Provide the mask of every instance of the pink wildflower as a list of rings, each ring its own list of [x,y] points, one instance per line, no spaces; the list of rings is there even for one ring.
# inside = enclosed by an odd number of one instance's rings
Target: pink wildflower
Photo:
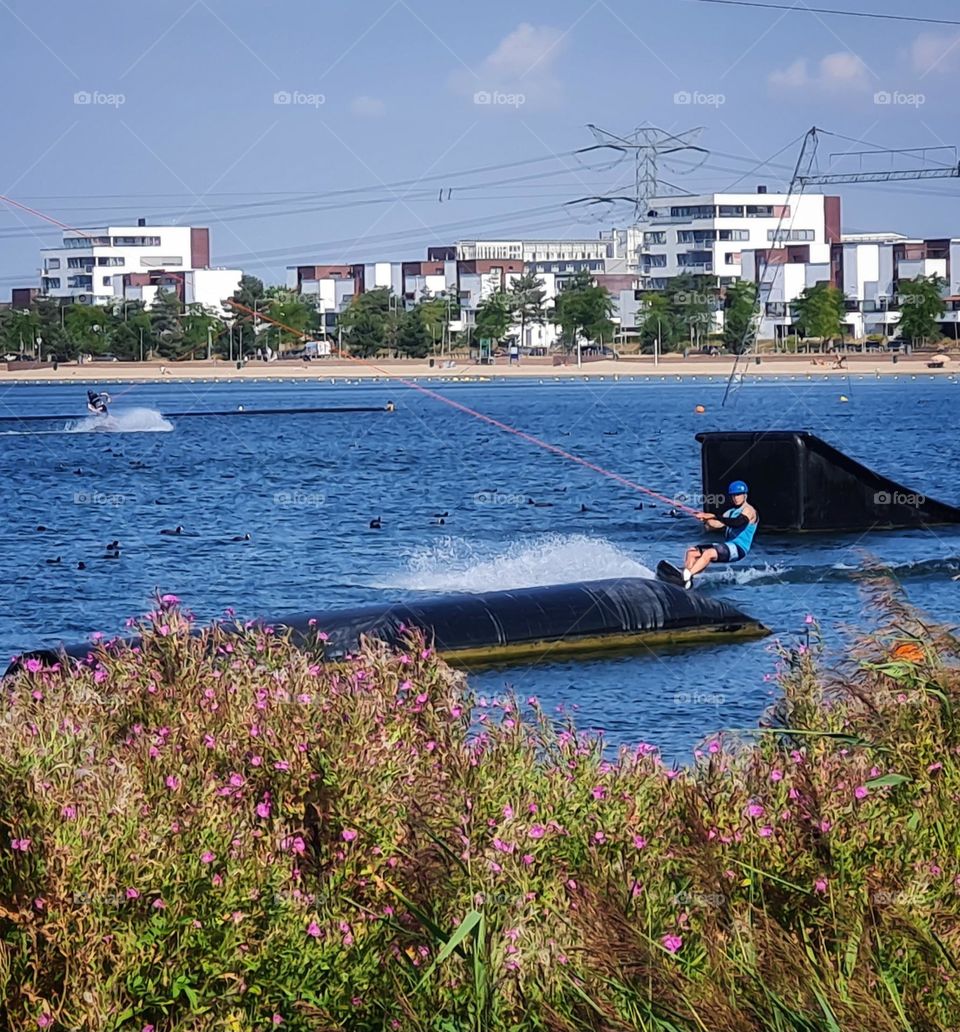
[[[522,862],[526,865],[531,865],[534,861],[534,857],[530,854],[524,854],[522,858]]]
[[[128,887],[125,891],[125,895],[126,899],[131,900],[135,900],[139,898],[140,894],[138,890],[132,887]]]
[[[208,734],[204,735],[204,745],[208,748],[214,748],[216,743],[214,737]]]
[[[783,778],[783,772],[777,769],[773,769],[770,774],[770,780],[776,782],[780,782]]]
[[[11,848],[15,851],[19,851],[25,853],[29,851],[32,839],[27,838],[20,839],[11,839]]]
[[[208,850],[203,852],[201,856],[202,863],[207,864],[213,863],[215,861],[216,857],[214,853]]]
[[[865,798],[869,795],[869,789],[865,786],[862,785],[855,788],[854,793],[856,799],[861,800]]]
[[[758,818],[762,816],[764,812],[762,805],[754,803],[749,805],[747,809],[747,815],[752,818]]]
[[[306,935],[317,939],[321,934],[321,930],[316,921],[311,921],[308,926]]]
[[[605,798],[607,791],[605,786],[600,785],[593,788],[591,792],[594,799],[601,800]]]
[[[238,773],[232,773],[229,779],[230,785],[237,788],[242,787],[245,783],[244,777]]]
[[[642,849],[646,847],[647,843],[646,838],[641,835],[635,835],[633,838],[633,843],[636,849]]]
[[[66,805],[61,810],[61,816],[65,819],[73,820],[76,816],[76,808],[72,805]]]
[[[814,886],[814,891],[821,894],[826,893],[828,884],[827,880],[823,878],[820,878],[815,881]]]
[[[670,934],[665,934],[661,940],[663,945],[666,950],[672,954],[676,954],[682,947],[683,943],[682,938],[678,936]]]
[[[175,775],[169,775],[165,780],[165,784],[168,789],[175,791],[179,789],[181,784],[180,779]]]
[[[764,826],[759,829],[759,835],[762,837],[771,837],[773,833],[773,829],[769,826]]]
[[[54,1020],[52,1016],[48,1012],[44,1011],[37,1019],[37,1026],[40,1028],[48,1028],[53,1024]]]
[[[257,816],[262,819],[266,819],[270,817],[271,811],[270,803],[265,800],[257,804],[256,809]]]
[[[31,673],[37,673],[43,669],[43,664],[39,659],[31,658],[26,661],[24,665],[27,671]]]
[[[593,841],[599,844],[605,843],[606,839],[605,833],[601,830],[598,830],[593,836]]]
[[[353,842],[358,836],[358,832],[351,828],[344,828],[341,834],[344,842]]]

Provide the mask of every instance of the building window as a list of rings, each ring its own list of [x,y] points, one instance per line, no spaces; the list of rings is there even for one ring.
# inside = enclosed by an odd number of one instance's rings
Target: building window
[[[719,230],[717,239],[723,241],[748,241],[750,236],[749,230]]]
[[[119,247],[124,246],[128,247],[143,246],[160,246],[161,242],[160,237],[146,236],[124,236],[113,238],[113,246]]]
[[[93,257],[78,257],[76,258],[68,258],[67,263],[68,268],[75,269],[83,269],[88,270],[92,269],[93,263]]]
[[[667,266],[667,255],[661,254],[650,254],[643,257],[643,264],[645,268],[662,268]]]
[[[45,260],[45,268],[48,270],[56,270],[60,269],[61,262],[59,258],[51,258]]]
[[[97,263],[99,266],[112,267],[120,267],[124,265],[124,259],[121,257],[97,257]]]
[[[88,275],[75,275],[68,278],[66,287],[74,289],[92,290],[93,285],[92,276]]]
[[[744,213],[744,207],[741,205],[720,205],[718,211],[718,216],[722,218],[733,217],[743,217]]]
[[[43,290],[60,289],[61,281],[59,277],[44,277],[42,281],[43,286]]]
[[[63,247],[75,249],[80,248],[88,248],[94,246],[110,246],[112,240],[108,237],[65,237],[63,240]]]
[[[658,232],[645,232],[643,235],[643,242],[645,245],[650,244],[659,244],[663,245],[667,243],[667,234],[663,231]]]
[[[708,218],[713,218],[716,214],[716,207],[712,205],[701,205],[697,206],[672,206],[670,210],[671,217],[676,218],[689,218],[693,219]]]
[[[716,231],[712,230],[689,230],[687,231],[678,231],[678,243],[694,243],[701,244],[714,242],[716,239]]]
[[[742,260],[742,252],[727,252],[724,256],[724,260],[725,264],[740,264]]]
[[[112,280],[111,276],[103,276],[103,286],[107,287],[111,286]]]
[[[815,234],[813,230],[777,230],[769,229],[767,233],[768,242],[775,243],[800,242],[809,242],[815,240]]]

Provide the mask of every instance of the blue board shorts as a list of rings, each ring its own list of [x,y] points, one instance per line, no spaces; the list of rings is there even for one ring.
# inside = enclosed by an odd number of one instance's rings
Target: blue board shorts
[[[723,542],[719,543],[714,543],[710,543],[698,544],[696,547],[702,552],[707,549],[714,549],[717,554],[716,562],[723,563],[730,563],[735,562],[744,557],[744,555],[737,545]]]

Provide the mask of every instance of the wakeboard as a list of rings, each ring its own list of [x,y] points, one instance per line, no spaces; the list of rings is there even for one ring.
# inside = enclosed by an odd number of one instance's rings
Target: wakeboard
[[[666,560],[661,560],[656,567],[656,579],[679,586],[684,586],[682,571]]]

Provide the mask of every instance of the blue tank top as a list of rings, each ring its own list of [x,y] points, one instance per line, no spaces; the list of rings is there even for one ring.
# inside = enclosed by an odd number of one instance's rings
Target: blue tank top
[[[737,546],[742,555],[746,555],[752,544],[758,523],[747,523],[747,526],[738,531],[731,528],[725,528],[725,538],[728,544]],[[735,518],[741,514],[742,507],[728,509],[724,514],[724,518]]]

